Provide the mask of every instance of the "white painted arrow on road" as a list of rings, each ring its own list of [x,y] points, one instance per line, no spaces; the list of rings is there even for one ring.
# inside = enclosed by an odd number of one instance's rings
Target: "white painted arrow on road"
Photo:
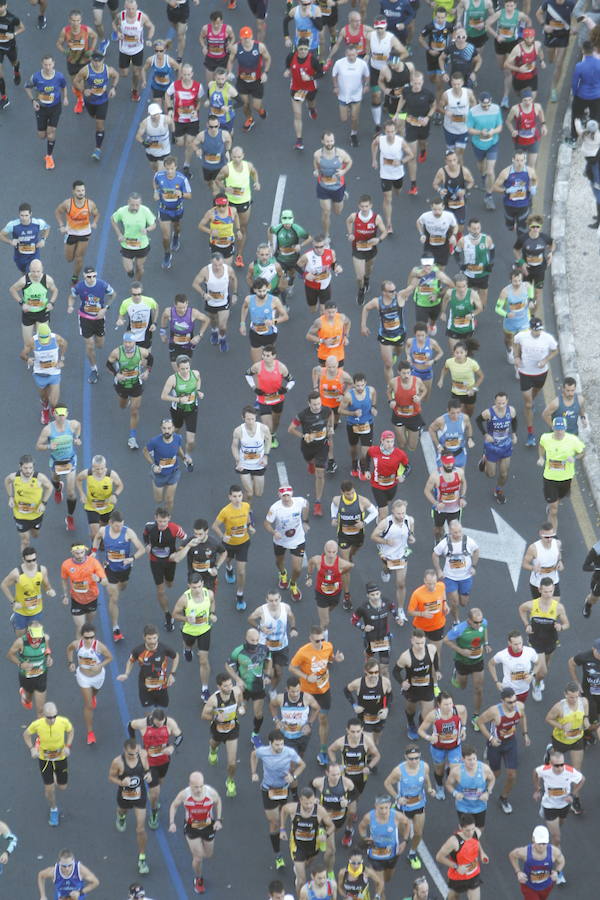
[[[517,592],[522,560],[527,546],[526,542],[516,530],[498,514],[495,508],[490,508],[496,529],[496,533],[464,528],[464,532],[478,544],[481,558],[504,563],[507,565],[515,592]],[[427,467],[430,474],[437,469],[435,448],[429,434],[425,431],[421,436],[421,445]]]

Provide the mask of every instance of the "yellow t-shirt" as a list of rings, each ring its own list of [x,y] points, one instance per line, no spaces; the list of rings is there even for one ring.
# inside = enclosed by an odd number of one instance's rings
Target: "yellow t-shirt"
[[[66,741],[66,736],[67,732],[73,731],[73,726],[69,719],[59,715],[50,725],[44,717],[34,720],[27,729],[27,733],[38,736],[39,742],[39,758],[43,760],[61,760],[65,758],[64,750]]]
[[[540,437],[539,443],[545,452],[545,463],[543,477],[548,480],[565,481],[573,478],[575,471],[574,455],[583,452],[585,445],[577,436],[566,433],[562,439],[558,440],[554,437],[553,433],[549,432]]]
[[[474,359],[468,358],[462,363],[457,362],[453,357],[445,361],[445,367],[449,372],[451,376],[451,390],[454,394],[461,395],[466,395],[469,391],[473,389],[475,382],[475,375],[481,370],[479,365]]]
[[[250,524],[250,504],[243,501],[240,507],[236,508],[230,503],[221,509],[217,517],[217,521],[222,523],[224,531],[223,543],[233,546],[239,545],[244,543],[250,539],[248,528]]]

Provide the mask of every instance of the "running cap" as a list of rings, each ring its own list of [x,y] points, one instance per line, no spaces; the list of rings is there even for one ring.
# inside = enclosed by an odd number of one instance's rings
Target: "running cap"
[[[216,205],[223,206],[228,204],[228,201],[226,196],[217,196],[214,200],[214,205]]]
[[[380,590],[379,586],[375,583],[371,582],[368,582],[365,587],[367,595],[368,594],[375,593],[375,592],[379,592]]]
[[[441,461],[443,465],[454,465],[455,463],[455,458],[453,455],[449,454],[445,454],[441,456]]]
[[[479,100],[482,102],[486,100],[492,101],[492,97],[490,93],[485,91],[482,91],[479,96]]]
[[[148,107],[148,115],[158,115],[162,114],[162,109],[160,105],[156,103],[151,103]]]
[[[123,342],[135,342],[135,336],[132,332],[128,331],[123,334],[123,339],[122,337]]]
[[[91,266],[86,266],[83,271],[83,275],[90,274],[96,274],[96,268],[90,265]]]
[[[525,89],[520,92],[521,99],[526,98],[532,98],[533,96],[533,92],[529,89]]]
[[[337,308],[337,304],[334,300],[330,300],[325,303],[324,308],[327,309],[332,309]]]
[[[63,407],[55,407],[54,412],[55,416],[67,416],[68,414],[68,410],[66,407],[62,406]]]
[[[599,130],[598,129],[599,126],[597,121],[593,119],[589,119],[586,126],[586,131],[594,133]]]
[[[565,417],[555,417],[552,422],[552,426],[554,430],[566,430],[567,424]]]
[[[592,649],[598,652],[600,652],[600,638],[594,641],[592,645]]]
[[[420,261],[422,265],[434,265],[435,261],[433,257],[422,257]]]
[[[378,16],[374,21],[374,28],[386,28],[387,26],[387,19],[383,16]]]
[[[532,839],[533,843],[541,843],[548,844],[550,840],[550,836],[548,828],[544,826],[540,825],[533,828]]]
[[[293,488],[289,485],[282,485],[278,490],[278,492],[280,496],[289,495],[293,495]]]
[[[145,897],[145,892],[144,887],[137,883],[129,885],[129,897],[133,900],[140,900]]]
[[[394,439],[394,433],[390,430],[386,430],[382,432],[381,437],[381,441],[390,438]]]
[[[243,26],[240,30],[239,34],[241,39],[249,39],[253,38],[253,32],[251,28],[247,26]]]
[[[527,39],[534,38],[535,36],[535,29],[530,27],[526,27],[528,28],[523,29],[523,38]]]
[[[88,549],[86,545],[80,543],[76,543],[71,545],[71,550],[73,551],[82,550],[87,552]]]
[[[294,215],[292,210],[286,209],[281,212],[280,220],[282,224],[283,223],[294,224]]]
[[[50,326],[46,323],[38,323],[37,326],[36,333],[37,337],[40,342],[46,342],[50,340],[51,335],[51,331]],[[1,0],[0,1],[1,6]]]
[[[531,330],[540,331],[543,329],[543,324],[542,320],[538,317],[534,316],[530,318],[529,326]]]
[[[91,59],[95,61],[99,61],[104,60],[104,56],[101,52],[96,50],[91,55]],[[1,0],[0,0],[0,4],[1,4]]]
[[[44,636],[44,630],[43,625],[39,624],[32,624],[28,626],[27,630],[31,638],[36,639],[42,639]],[[2,6],[2,0],[0,0],[0,6]]]

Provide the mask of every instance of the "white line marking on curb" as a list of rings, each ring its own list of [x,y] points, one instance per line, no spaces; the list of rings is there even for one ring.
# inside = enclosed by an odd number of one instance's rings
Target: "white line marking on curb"
[[[417,850],[427,870],[433,881],[443,898],[447,898],[448,894],[448,888],[441,872],[423,840],[421,840]]]
[[[279,176],[275,194],[271,219],[271,226],[275,226],[279,224],[281,212],[283,204],[283,199],[288,175],[282,174]],[[274,249],[275,246],[275,239],[274,235],[271,242]]]

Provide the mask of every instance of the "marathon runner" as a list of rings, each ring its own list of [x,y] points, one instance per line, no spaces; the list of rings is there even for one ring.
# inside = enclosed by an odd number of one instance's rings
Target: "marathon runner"
[[[45,273],[41,260],[33,259],[29,265],[28,271],[9,288],[10,295],[21,308],[21,329],[24,348],[32,340],[34,332],[34,326],[41,323],[49,323],[50,315],[56,303],[59,292],[54,280],[49,274]]]
[[[63,74],[55,70],[55,61],[51,55],[45,55],[41,61],[41,69],[33,73],[25,85],[25,91],[33,105],[36,119],[37,133],[39,138],[46,141],[46,153],[44,157],[45,170],[51,170],[55,168],[54,152],[57,128],[62,110],[62,106],[68,107],[69,103],[67,82]]]
[[[115,390],[119,398],[119,409],[125,409],[129,406],[129,434],[127,445],[130,450],[140,449],[137,439],[137,428],[144,384],[150,373],[153,363],[153,357],[150,350],[138,345],[135,333],[128,331],[123,334],[122,344],[112,350],[107,359],[106,366],[113,376]]]
[[[176,721],[172,718],[167,716],[164,710],[156,707],[147,717],[131,720],[128,724],[128,730],[131,737],[135,737],[135,733],[139,730],[147,757],[148,765],[151,778],[149,782],[148,791],[151,809],[148,821],[148,827],[153,830],[159,829],[159,800],[162,780],[167,776],[172,756],[183,740],[183,734]]]
[[[10,571],[1,582],[0,587],[12,607],[11,624],[17,637],[22,637],[33,620],[43,621],[43,599],[45,594],[49,597],[53,598],[57,595],[50,583],[46,566],[38,564],[36,550],[27,544],[21,552],[22,563]]]
[[[36,471],[33,456],[26,454],[20,457],[18,470],[6,476],[4,483],[8,498],[8,505],[11,510],[16,529],[19,534],[22,555],[29,547],[35,559],[35,550],[30,547],[30,542],[39,536],[47,504],[53,491],[53,485],[44,474]],[[47,583],[47,574],[44,578]],[[49,582],[46,589],[49,590]]]
[[[181,632],[184,645],[184,658],[186,662],[192,662],[194,645],[196,645],[199,664],[202,698],[206,701],[209,697],[208,685],[210,674],[209,654],[212,625],[218,621],[215,611],[215,592],[206,588],[201,572],[194,572],[188,582],[188,588],[178,599],[172,611],[172,617],[174,621],[183,622]]]
[[[66,558],[61,565],[60,571],[63,591],[63,605],[69,606],[75,631],[75,639],[79,637],[82,624],[91,624],[92,618],[97,611],[99,595],[99,585],[107,589],[108,583],[103,566],[98,561],[93,553],[84,544],[74,542],[71,546],[71,556]]]
[[[319,715],[320,707],[312,695],[301,690],[299,677],[289,676],[286,681],[286,690],[271,698],[270,705],[275,727],[279,729],[283,735],[286,746],[294,748],[302,760],[306,751],[312,731],[312,726]]]
[[[94,711],[97,705],[97,695],[105,680],[105,669],[113,661],[113,656],[109,649],[96,637],[96,630],[94,626],[86,623],[82,625],[80,633],[81,637],[73,641],[68,645],[66,653],[69,670],[74,673],[83,697],[83,709],[84,719],[87,731],[87,742],[88,746],[96,743],[96,737],[93,727]],[[72,661],[75,652],[76,663]]]
[[[419,871],[422,867],[422,862],[417,851],[423,837],[425,822],[425,808],[427,801],[427,797],[434,798],[436,793],[431,783],[429,764],[422,760],[419,748],[415,745],[409,745],[404,752],[404,760],[395,766],[385,780],[384,786],[393,799],[395,806],[411,821],[412,831],[410,849],[408,853],[408,860],[412,869]]]
[[[42,716],[47,692],[47,671],[53,664],[53,660],[49,637],[39,619],[33,616],[27,626],[23,634],[17,637],[11,645],[6,655],[8,659],[18,667],[19,693],[21,704],[25,709],[31,710],[35,701],[35,711],[38,718]]]
[[[153,625],[145,625],[143,629],[143,642],[132,649],[127,661],[124,673],[117,676],[117,680],[121,682],[126,681],[137,662],[139,666],[138,681],[139,702],[142,707],[158,707],[167,708],[169,704],[169,698],[168,689],[175,683],[176,673],[179,663],[179,654],[171,648],[163,644],[159,639],[158,629]]]
[[[293,487],[282,484],[278,490],[279,499],[270,506],[263,524],[266,531],[272,535],[276,567],[279,574],[278,586],[282,590],[289,588],[291,597],[294,602],[299,602],[302,597],[298,582],[304,558],[306,533],[310,528],[308,521],[310,507],[308,502],[304,497],[294,496]],[[285,565],[285,555],[287,550],[290,554],[291,566],[289,576]],[[268,636],[267,643],[271,643]]]
[[[174,834],[177,830],[175,819],[179,806],[183,805],[185,817],[184,833],[192,858],[192,866],[194,873],[193,887],[195,893],[203,893],[205,889],[203,874],[203,861],[212,857],[214,850],[214,840],[217,832],[222,829],[222,801],[216,790],[205,783],[202,773],[197,771],[190,773],[188,786],[178,793],[169,807],[169,832]]]
[[[244,596],[247,560],[251,540],[251,536],[255,534],[253,515],[249,503],[244,500],[244,493],[241,486],[233,483],[228,490],[229,503],[220,510],[211,526],[212,529],[227,548],[227,557],[225,569],[225,579],[228,584],[236,584],[236,611],[244,611],[247,605]]]
[[[102,544],[105,555],[105,561],[104,568],[108,584],[107,588],[108,598],[108,610],[111,621],[113,641],[117,642],[123,639],[123,635],[119,626],[119,602],[120,594],[126,589],[132,570],[134,561],[143,557],[146,552],[144,546],[133,529],[124,524],[123,516],[117,509],[113,509],[108,518],[108,523],[98,528],[92,543],[93,550],[96,554]]]
[[[230,674],[223,672],[216,675],[217,691],[208,697],[201,714],[201,719],[210,723],[210,731],[208,761],[210,765],[216,765],[218,761],[218,749],[224,743],[227,761],[226,797],[234,797],[238,794],[235,779],[237,764],[237,753],[239,733],[239,716],[244,715],[246,711],[242,689],[236,685]]]
[[[13,258],[16,266],[25,275],[27,271],[32,260],[40,258],[40,250],[45,246],[51,227],[43,218],[32,216],[32,205],[26,202],[18,204],[18,218],[10,220],[0,232],[0,240],[13,247]],[[0,57],[3,53],[2,44],[2,15],[0,15]]]
[[[90,372],[88,376],[88,383],[95,384],[99,379],[96,352],[104,346],[105,328],[106,315],[115,297],[115,292],[112,286],[103,279],[99,279],[94,266],[86,266],[83,272],[83,279],[77,281],[72,285],[68,301],[67,312],[72,315],[76,303],[79,303],[78,316],[79,331],[84,340],[86,356],[90,366]],[[83,242],[79,241],[74,247],[81,247]]]
[[[151,572],[156,588],[157,599],[165,618],[165,630],[174,631],[174,625],[166,593],[166,588],[171,588],[175,577],[176,562],[172,557],[177,549],[177,540],[183,542],[187,540],[187,534],[179,525],[171,521],[170,511],[164,507],[160,506],[155,509],[154,520],[146,523],[144,529],[142,537],[149,559]]]
[[[43,707],[42,716],[34,720],[23,732],[23,739],[33,759],[37,759],[44,789],[44,793],[49,807],[49,825],[56,827],[60,825],[60,813],[56,800],[56,787],[64,791],[68,783],[68,761],[74,736],[73,726],[69,719],[58,714],[57,706],[51,702],[46,702]]]

